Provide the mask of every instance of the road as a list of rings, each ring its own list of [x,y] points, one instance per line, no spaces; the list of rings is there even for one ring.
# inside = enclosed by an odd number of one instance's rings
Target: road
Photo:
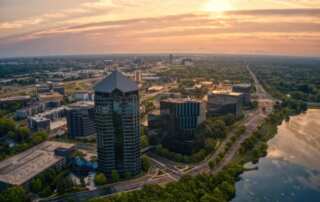
[[[220,170],[230,162],[239,150],[243,142],[253,134],[253,133],[266,117],[271,112],[274,101],[270,95],[266,92],[255,75],[247,65],[247,68],[254,81],[256,88],[256,93],[258,104],[258,108],[253,112],[248,114],[244,121],[246,129],[245,133],[240,136],[230,148],[225,155],[223,159],[216,167],[212,172],[215,173],[219,172]],[[209,160],[215,160],[220,154],[224,152],[226,143],[230,141],[234,134],[229,134],[227,138],[225,139],[217,150],[217,151],[203,161],[195,165],[192,165],[192,167],[186,171],[181,171],[177,168],[178,164],[172,161],[153,155],[151,157],[166,166],[166,171],[172,174],[173,173],[176,177],[180,177],[187,174],[190,175],[195,175],[206,172],[206,173],[210,171],[208,164]]]
[[[272,111],[272,107],[275,101],[264,89],[257,78],[256,77],[249,67],[248,65],[247,67],[249,72],[254,80],[256,88],[257,99],[258,103],[258,107],[256,111],[251,117],[245,125],[246,129],[245,133],[242,135],[240,137],[227,152],[222,161],[212,172],[213,174],[217,173],[223,169],[224,167],[230,163],[241,147],[241,144],[247,139],[253,135],[257,128],[263,121]]]
[[[112,190],[112,193],[131,191],[141,189],[144,185],[151,184],[165,184],[179,180],[184,175],[197,175],[201,173],[207,173],[216,174],[224,167],[230,163],[239,150],[243,142],[248,138],[252,136],[257,128],[272,111],[272,106],[275,101],[264,89],[257,78],[247,65],[247,68],[254,81],[256,88],[256,93],[258,104],[258,108],[253,112],[248,114],[244,121],[246,129],[245,133],[240,136],[234,143],[226,153],[223,158],[213,170],[209,170],[208,162],[211,160],[215,160],[224,150],[224,146],[231,139],[232,135],[228,136],[216,151],[203,161],[197,164],[191,164],[188,169],[178,169],[183,165],[154,155],[149,155],[148,157],[158,169],[162,170],[165,173],[161,175],[147,175],[131,180],[117,183],[107,186],[108,190]],[[89,198],[84,196],[106,196],[112,194],[109,192],[104,194],[102,193],[107,187],[103,187],[96,189],[98,190],[77,193],[73,193],[74,199],[80,199],[77,201],[84,201]],[[61,201],[61,197],[59,200],[52,199],[44,201]]]

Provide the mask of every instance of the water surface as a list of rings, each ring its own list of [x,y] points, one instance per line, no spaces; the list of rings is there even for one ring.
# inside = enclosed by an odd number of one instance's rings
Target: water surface
[[[291,117],[289,122],[283,122],[278,128],[278,132],[276,136],[268,142],[268,153],[265,158],[261,158],[256,166],[258,166],[258,170],[250,171],[246,172],[241,175],[241,179],[236,185],[236,197],[231,201],[236,202],[262,201],[283,202],[320,202],[320,109],[310,109],[305,113],[297,116]],[[249,163],[247,166],[251,166]]]

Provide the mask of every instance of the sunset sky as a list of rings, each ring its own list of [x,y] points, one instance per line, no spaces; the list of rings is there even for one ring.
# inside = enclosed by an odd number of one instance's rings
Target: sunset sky
[[[242,54],[274,54],[312,56],[320,56],[320,0],[0,0],[0,57],[77,54],[139,53],[219,53]]]

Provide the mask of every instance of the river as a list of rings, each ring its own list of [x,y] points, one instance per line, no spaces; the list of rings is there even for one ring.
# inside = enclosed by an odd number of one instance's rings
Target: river
[[[236,196],[231,202],[262,202],[266,201],[273,202],[320,202],[320,109],[308,109],[306,113],[291,117],[289,122],[284,122],[278,127],[278,131],[275,137],[268,142],[268,153],[266,157],[260,159],[256,165],[259,169],[245,172],[240,176],[241,180],[236,183]],[[245,166],[252,167],[252,163]]]

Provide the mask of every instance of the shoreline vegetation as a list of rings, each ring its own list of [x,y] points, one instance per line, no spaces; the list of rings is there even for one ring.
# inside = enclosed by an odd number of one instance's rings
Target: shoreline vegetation
[[[90,202],[114,202],[137,201],[189,201],[212,202],[225,202],[229,201],[235,197],[235,185],[238,180],[240,180],[240,175],[246,171],[244,164],[251,162],[255,163],[259,161],[259,159],[267,154],[267,142],[276,135],[278,126],[284,121],[288,121],[290,116],[296,115],[304,112],[307,108],[303,102],[290,99],[286,99],[281,102],[277,102],[274,107],[274,110],[257,129],[252,136],[244,141],[239,152],[234,158],[231,163],[224,167],[222,171],[214,175],[208,174],[200,174],[196,176],[184,176],[177,182],[170,183],[164,187],[157,185],[146,185],[143,189],[131,192],[121,193],[111,197],[91,199]],[[216,167],[213,164],[211,168]],[[216,162],[217,165],[220,162]]]

